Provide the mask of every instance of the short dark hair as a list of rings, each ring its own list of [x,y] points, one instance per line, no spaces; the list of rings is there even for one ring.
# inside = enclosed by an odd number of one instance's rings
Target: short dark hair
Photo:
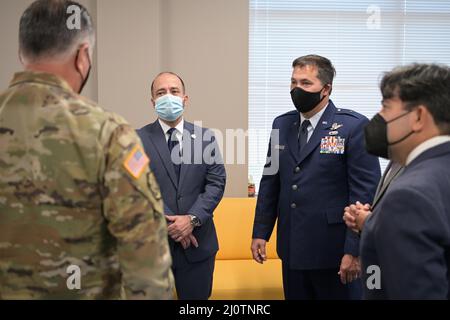
[[[396,68],[385,74],[381,82],[380,87],[383,98],[385,100],[397,97],[403,102],[407,110],[411,110],[420,105],[425,106],[431,114],[436,124],[439,128],[442,134],[450,134],[450,67],[446,65],[432,64],[416,64],[418,63]]]
[[[94,37],[94,30],[91,17],[86,8],[74,1],[62,0],[37,0],[28,7],[23,14],[20,21],[19,34],[19,41],[21,54],[27,58],[34,59],[46,56],[51,56],[65,53],[81,39],[87,36]],[[80,10],[80,29],[70,29],[67,24],[70,14],[67,9],[71,6],[77,6]]]
[[[333,65],[330,60],[324,57],[317,55],[306,55],[295,59],[292,65],[293,68],[299,67],[302,68],[306,66],[313,66],[317,67],[318,71],[318,77],[324,86],[325,85],[330,84],[331,86],[336,75],[336,71]]]
[[[186,91],[186,87],[184,82],[182,78],[177,74],[173,72],[167,71],[166,72],[162,72],[157,75],[154,79],[151,85],[151,93],[153,97],[154,85],[154,84],[157,78],[161,76],[161,75],[168,74],[175,76],[181,81],[182,85],[183,93],[187,92]]]

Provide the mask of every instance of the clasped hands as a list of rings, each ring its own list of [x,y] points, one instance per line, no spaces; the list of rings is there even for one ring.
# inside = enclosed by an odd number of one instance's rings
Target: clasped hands
[[[188,249],[192,244],[196,248],[198,248],[198,241],[192,233],[194,229],[191,223],[191,217],[188,215],[183,215],[171,216],[165,215],[168,225],[168,233],[171,238],[176,242],[181,244],[184,249]]]

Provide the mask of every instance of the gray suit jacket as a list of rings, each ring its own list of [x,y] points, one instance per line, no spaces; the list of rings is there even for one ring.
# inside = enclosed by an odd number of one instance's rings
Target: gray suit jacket
[[[195,228],[193,233],[199,244],[198,249],[192,246],[185,251],[188,262],[195,262],[201,261],[216,254],[218,250],[218,242],[213,219],[213,212],[221,200],[224,192],[226,181],[226,172],[214,135],[210,130],[194,126],[193,124],[185,121],[182,147],[183,153],[190,163],[181,165],[179,182],[177,178],[164,133],[158,121],[157,121],[137,131],[143,143],[146,152],[151,160],[150,166],[159,184],[164,204],[165,215],[184,215],[191,214],[197,216],[201,222],[201,227]],[[171,250],[176,245],[173,240],[169,239]]]

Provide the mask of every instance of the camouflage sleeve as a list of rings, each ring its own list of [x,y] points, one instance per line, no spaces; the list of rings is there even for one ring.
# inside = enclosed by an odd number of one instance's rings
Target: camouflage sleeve
[[[160,190],[155,178],[148,165],[149,160],[143,150],[141,142],[134,130],[127,124],[120,124],[112,130],[105,129],[104,131],[112,133],[103,141],[108,141],[105,147],[103,177],[99,178],[103,180],[103,211],[108,223],[109,232],[117,239],[117,251],[122,274],[123,288],[127,299],[173,299],[173,277],[171,269],[171,258],[168,243],[166,222],[163,214]]]

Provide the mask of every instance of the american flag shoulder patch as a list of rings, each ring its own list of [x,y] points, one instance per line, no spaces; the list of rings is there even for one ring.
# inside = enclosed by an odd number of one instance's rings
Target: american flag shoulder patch
[[[149,159],[140,145],[136,145],[129,154],[123,164],[126,170],[136,179],[138,179],[141,175],[150,161]]]

